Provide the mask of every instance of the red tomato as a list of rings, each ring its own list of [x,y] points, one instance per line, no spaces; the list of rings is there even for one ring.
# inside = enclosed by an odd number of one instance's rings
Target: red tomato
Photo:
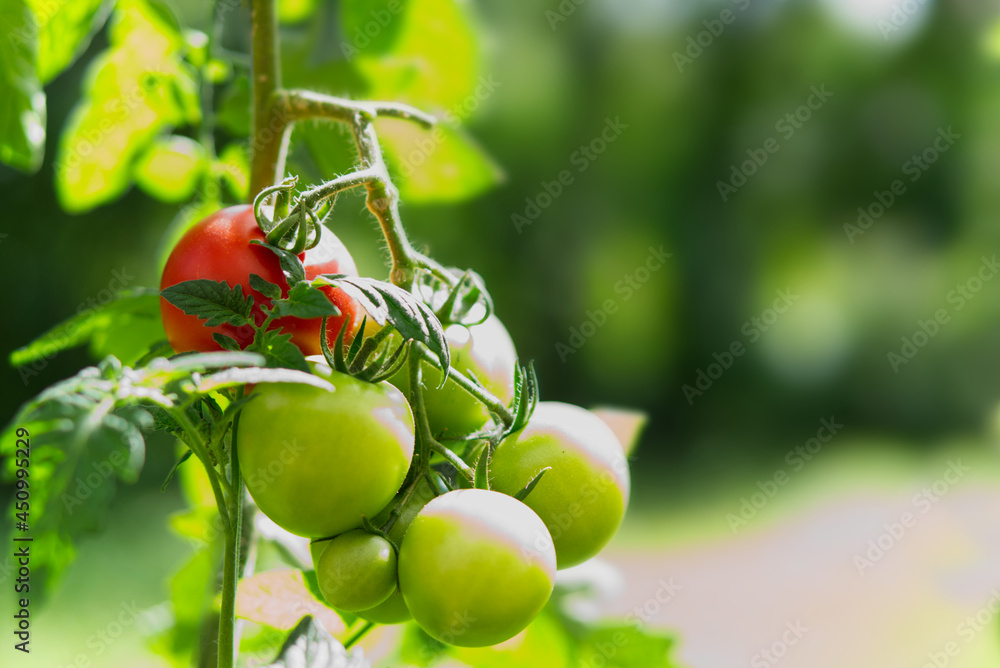
[[[281,287],[283,297],[287,295],[288,285],[280,268],[279,260],[270,250],[250,243],[255,239],[263,241],[264,237],[255,220],[251,205],[241,205],[223,209],[193,226],[179,241],[168,258],[161,281],[161,289],[189,280],[202,279],[225,282],[232,287],[238,284],[242,286],[244,294],[254,296],[252,316],[257,325],[265,319],[261,306],[270,302],[261,294],[249,287],[249,275],[254,273]],[[211,335],[217,332],[235,339],[242,349],[253,341],[253,327],[247,326],[238,328],[227,324],[214,327],[205,327],[202,320],[186,314],[161,297],[161,312],[168,340],[176,352],[221,350]],[[311,278],[324,273],[356,273],[354,262],[346,248],[331,232],[325,231],[318,246],[299,256],[306,266],[306,277]],[[307,355],[320,353],[321,318],[305,320],[286,316],[271,325],[292,334],[292,340]],[[355,301],[338,288],[326,287],[322,290],[341,311],[341,316],[330,319],[329,324],[335,335],[344,319],[348,321],[347,341],[352,338],[359,322],[361,309]]]

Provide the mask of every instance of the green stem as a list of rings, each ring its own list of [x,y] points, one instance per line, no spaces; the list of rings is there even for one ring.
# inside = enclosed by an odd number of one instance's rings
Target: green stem
[[[349,649],[354,645],[365,637],[376,625],[374,622],[366,622],[360,629],[344,642],[344,648]]]
[[[243,538],[243,482],[238,460],[238,431],[240,412],[234,420],[230,449],[230,475],[233,492],[229,498],[229,513],[233,520],[225,534],[223,569],[223,584],[221,596],[219,630],[219,668],[232,668],[235,662],[236,651],[234,627],[235,623],[235,601],[237,584],[240,576],[241,560],[241,545]]]
[[[455,468],[470,481],[475,481],[475,471],[467,464],[455,453],[437,441],[432,439],[429,444],[431,449],[441,455]]]
[[[229,513],[228,502],[221,486],[219,476],[208,450],[200,434],[188,417],[184,408],[181,407],[171,412],[174,418],[182,428],[188,437],[187,444],[203,464],[206,470],[215,498],[224,530],[228,533],[231,528],[231,518]]]
[[[477,384],[456,369],[452,368],[449,371],[449,378],[453,379],[460,387],[481,402],[491,411],[500,416],[505,425],[510,425],[514,418],[505,404],[497,397],[481,386]],[[428,353],[419,346],[415,346],[411,353],[423,358],[440,370],[440,363],[435,356]]]
[[[282,145],[286,140],[287,119],[281,114],[275,112],[272,102],[275,91],[280,87],[280,71],[275,0],[251,0],[252,80],[252,131],[251,138],[252,160],[250,186],[251,199],[263,188],[273,185],[277,179]]]

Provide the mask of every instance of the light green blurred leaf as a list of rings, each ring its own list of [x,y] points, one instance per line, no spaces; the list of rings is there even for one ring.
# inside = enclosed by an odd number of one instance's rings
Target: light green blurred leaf
[[[23,0],[0,0],[0,34],[4,35],[0,42],[0,161],[23,171],[32,172],[39,168],[43,157],[46,121],[46,100],[36,73],[38,46],[32,13]]]
[[[86,49],[93,35],[100,27],[106,17],[112,3],[105,0],[79,0],[56,2],[49,0],[29,0],[28,3],[33,11],[37,21],[39,50],[37,68],[38,76],[43,83],[48,83],[67,67]]]
[[[570,668],[579,665],[571,663],[571,655],[569,637],[565,631],[551,615],[543,613],[534,620],[525,632],[511,640],[498,646],[483,648],[451,648],[450,654],[464,663],[477,668],[505,668],[509,666],[517,666],[521,668]],[[592,664],[578,664],[585,667]]]
[[[442,124],[430,130],[424,130],[413,124],[394,120],[379,121],[379,135],[398,176],[396,180],[403,201],[414,203],[459,201],[473,197],[493,187],[504,179],[504,175],[501,169],[474,140],[459,128]]]
[[[246,148],[239,144],[233,143],[226,146],[213,166],[213,173],[221,177],[233,196],[238,201],[247,201],[249,190],[250,164]]]
[[[341,11],[340,15],[343,35],[341,50],[348,61],[361,52],[370,56],[386,53],[392,48],[405,23],[404,16],[412,3],[411,0],[345,0],[341,4]]]
[[[81,309],[78,313],[47,331],[30,343],[12,352],[9,357],[10,364],[16,367],[23,366],[35,361],[52,356],[63,350],[86,344],[105,331],[121,327],[135,318],[143,320],[159,320],[159,296],[155,289],[140,288],[121,292],[108,302]]]
[[[292,24],[301,22],[309,18],[315,11],[318,0],[278,0],[278,18],[281,23]]]
[[[451,109],[463,102],[476,88],[480,70],[480,54],[473,23],[464,6],[455,0],[409,0],[406,11],[392,19],[400,24],[395,41],[389,53],[361,51],[350,60],[369,82],[369,98],[404,101],[430,110]]]
[[[162,201],[176,203],[188,199],[193,193],[208,166],[206,152],[200,144],[188,138],[179,135],[156,139],[139,157],[133,167],[133,177],[137,185],[150,195]]]
[[[132,160],[157,136],[169,127],[198,120],[197,88],[187,67],[182,65],[178,53],[184,41],[164,9],[141,0],[123,0],[116,8],[110,31],[111,46],[92,63],[83,87],[88,93],[74,111],[61,138],[56,170],[57,193],[64,208],[71,212],[83,212],[119,197],[129,186]]]
[[[670,634],[652,629],[641,628],[636,625],[619,624],[605,626],[591,630],[585,639],[580,649],[580,665],[585,666],[600,665],[610,668],[677,668],[677,664],[668,656],[675,640]]]
[[[250,90],[249,81],[246,76],[240,75],[222,90],[219,96],[215,122],[217,126],[235,137],[245,137],[249,135],[250,129]]]

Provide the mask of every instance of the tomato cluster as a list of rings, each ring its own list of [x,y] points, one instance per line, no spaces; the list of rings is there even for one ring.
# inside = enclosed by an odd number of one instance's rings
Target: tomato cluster
[[[621,522],[628,502],[630,485],[626,454],[614,433],[598,416],[578,406],[541,401],[521,429],[496,431],[499,418],[452,377],[441,386],[441,369],[422,360],[420,395],[412,394],[408,364],[386,381],[372,383],[332,369],[320,358],[311,358],[312,372],[328,381],[331,389],[300,383],[264,383],[253,388],[238,425],[238,464],[250,494],[263,514],[294,535],[308,536],[320,591],[330,606],[388,625],[413,619],[435,639],[458,646],[484,646],[504,642],[522,631],[549,600],[557,571],[594,557],[609,541]],[[249,287],[250,272],[288,289],[275,255],[249,241],[263,238],[248,207],[227,209],[193,227],[166,264],[163,286],[198,277],[237,283],[255,297],[255,309],[268,302]],[[477,325],[452,324],[445,329],[453,369],[508,405],[515,401],[516,348],[501,321],[493,315]],[[170,341],[177,350],[214,350],[213,329],[246,344],[235,332],[206,327],[165,303],[163,313]],[[317,321],[277,322],[306,353],[314,353],[321,332]],[[302,261],[313,274],[354,271],[348,252],[337,242],[334,254],[311,265],[308,251]],[[453,449],[454,459],[419,454],[420,424],[441,444]],[[328,297],[340,308],[340,322],[354,323],[362,308],[331,288]],[[410,408],[414,396],[421,398],[422,415]],[[331,317],[327,340],[341,328]]]

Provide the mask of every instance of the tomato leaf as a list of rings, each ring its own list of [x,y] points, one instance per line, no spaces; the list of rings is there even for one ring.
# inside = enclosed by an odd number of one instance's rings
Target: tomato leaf
[[[201,119],[194,71],[180,60],[184,42],[174,18],[158,4],[141,0],[124,0],[117,3],[108,31],[110,46],[90,64],[83,86],[85,96],[71,114],[61,137],[55,166],[57,195],[63,207],[69,212],[83,212],[121,196],[131,183],[133,162],[155,138],[171,127],[195,123]]]
[[[147,287],[120,292],[113,301],[87,309],[50,329],[30,343],[13,351],[8,358],[12,366],[19,367],[67,349],[85,344],[98,334],[110,329],[123,327],[132,319],[159,319],[159,292]]]
[[[370,317],[383,327],[388,322],[397,330],[404,340],[414,340],[425,345],[439,360],[442,371],[442,383],[446,381],[450,366],[450,352],[444,333],[443,327],[436,314],[421,300],[409,292],[390,283],[370,278],[328,274],[313,279],[313,285],[332,285],[342,289],[358,301]]]
[[[209,165],[205,149],[198,143],[186,137],[180,136],[171,136],[157,139],[140,154],[132,167],[132,177],[140,188],[149,195],[164,202],[177,203],[184,201],[191,197]]]
[[[253,239],[250,244],[260,245],[272,251],[278,258],[282,270],[290,287],[292,287],[305,280],[305,271],[304,266],[298,256],[290,252],[259,240]]]
[[[214,331],[212,335],[213,340],[221,347],[225,350],[230,351],[237,351],[241,350],[237,341],[231,337]]]
[[[231,287],[223,281],[212,281],[205,278],[182,282],[161,291],[161,296],[185,313],[206,321],[203,325],[211,327],[227,323],[236,327],[245,326],[251,322],[251,312],[253,304],[253,297],[249,295],[244,297],[241,284]]]
[[[515,391],[511,406],[514,413],[514,418],[510,426],[503,432],[502,437],[523,429],[527,424],[537,405],[539,397],[538,379],[532,362],[526,368],[518,363],[515,369]]]
[[[368,668],[371,664],[352,653],[348,653],[340,642],[335,639],[323,626],[315,621],[312,616],[306,615],[290,633],[274,662],[268,664],[261,668]]]
[[[46,98],[36,72],[38,45],[34,16],[24,0],[0,0],[0,31],[4,36],[0,41],[0,109],[0,161],[25,172],[35,172],[42,163],[46,131]]]
[[[291,335],[283,333],[279,330],[268,330],[258,329],[255,333],[255,339],[246,350],[261,353],[266,359],[266,366],[293,369],[305,372],[309,372],[309,366],[302,351],[291,340]]]
[[[106,19],[113,3],[105,0],[75,0],[71,2],[51,2],[47,0],[28,0],[29,6],[33,9],[37,21],[39,50],[37,67],[38,75],[43,83],[48,83],[67,67],[85,50],[91,39]]]
[[[481,146],[459,126],[438,125],[431,129],[424,129],[414,124],[392,119],[386,119],[378,123],[380,141],[387,154],[394,173],[394,180],[399,186],[401,200],[411,203],[434,203],[455,202],[473,198],[489,190],[504,180],[504,172]]]
[[[334,387],[327,381],[310,373],[288,368],[253,368],[237,368],[229,369],[204,377],[198,385],[198,392],[205,393],[228,387],[232,387],[252,383],[298,383],[310,385],[322,389],[333,391]]]
[[[255,273],[251,273],[249,279],[250,287],[255,290],[261,293],[266,297],[273,300],[281,298],[281,288],[276,284],[270,282]]]
[[[337,613],[311,593],[305,581],[303,571],[296,569],[269,570],[241,580],[238,585],[236,603],[236,613],[238,617],[284,630],[294,628],[304,613],[315,616],[328,631],[339,632],[346,630],[346,626]]]
[[[274,302],[273,308],[278,317],[292,316],[305,319],[341,315],[340,311],[321,290],[312,286],[305,282],[301,282],[294,285],[290,290],[287,298],[281,299]]]
[[[514,495],[517,500],[522,501],[527,497],[540,481],[543,476],[552,467],[545,467],[539,471],[525,487],[519,491]]]

